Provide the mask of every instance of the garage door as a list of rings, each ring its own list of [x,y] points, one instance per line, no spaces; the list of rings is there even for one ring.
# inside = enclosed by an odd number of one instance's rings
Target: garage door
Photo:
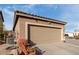
[[[29,25],[29,31],[30,35],[29,33],[30,40],[36,44],[49,44],[55,42],[57,42],[61,40],[61,29],[59,28],[50,27],[42,26],[35,26],[31,25],[30,27]]]

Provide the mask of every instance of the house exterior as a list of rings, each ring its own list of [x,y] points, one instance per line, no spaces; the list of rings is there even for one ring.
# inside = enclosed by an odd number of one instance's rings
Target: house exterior
[[[79,30],[74,30],[74,36],[79,36]]]
[[[74,32],[72,32],[66,31],[65,34],[68,34],[69,37],[74,37]]]
[[[3,25],[4,19],[3,18],[2,11],[0,11],[0,32],[3,32]]]
[[[58,42],[62,40],[64,40],[64,27],[66,23],[66,22],[61,21],[57,20],[44,17],[31,14],[26,13],[21,11],[15,11],[14,18],[14,23],[13,30],[16,34],[16,38],[20,35],[24,36],[28,41],[29,39],[29,42],[32,42],[39,45],[42,44],[49,44],[54,42]]]

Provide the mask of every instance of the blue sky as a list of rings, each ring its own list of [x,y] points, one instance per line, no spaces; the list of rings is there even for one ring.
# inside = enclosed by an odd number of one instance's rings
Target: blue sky
[[[46,17],[55,19],[67,22],[66,27],[65,25],[65,30],[68,31],[72,32],[73,31],[76,29],[79,29],[79,5],[77,4],[72,5],[74,4],[41,4],[43,5],[39,4],[3,4],[1,5],[0,6],[0,10],[2,10],[4,19],[4,25],[6,30],[12,30],[13,26],[14,12],[16,10],[18,10],[33,14],[41,16],[45,16]]]

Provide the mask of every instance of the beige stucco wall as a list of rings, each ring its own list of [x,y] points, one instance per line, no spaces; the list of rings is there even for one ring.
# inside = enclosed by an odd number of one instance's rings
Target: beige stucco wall
[[[18,34],[19,36],[21,31],[20,30],[20,24],[19,26],[20,22],[21,21],[18,21],[14,30],[16,36],[16,40],[18,37]]]
[[[28,31],[27,28],[28,30],[27,25],[28,24],[33,24],[38,25],[47,26],[54,27],[61,28],[61,40],[64,40],[64,25],[53,23],[43,21],[37,20],[38,21],[34,20],[25,18],[22,18],[20,17],[17,24],[15,28],[15,32],[17,32],[22,35],[25,36],[26,40],[28,37],[28,33],[27,35]]]

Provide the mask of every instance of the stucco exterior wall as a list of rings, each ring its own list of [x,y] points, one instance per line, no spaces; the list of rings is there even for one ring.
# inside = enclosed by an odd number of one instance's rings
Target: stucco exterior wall
[[[15,31],[16,39],[18,38],[18,35],[20,35],[20,31],[21,33],[20,28],[20,21],[18,21],[14,30]]]
[[[14,31],[19,31],[19,35],[20,34],[24,36],[25,36],[26,39],[28,39],[28,29],[27,25],[29,24],[33,24],[38,25],[47,26],[54,27],[61,28],[61,40],[64,40],[64,25],[60,24],[59,24],[48,22],[38,20],[34,20],[26,18],[19,17],[18,21],[19,21],[16,26],[16,30]]]

